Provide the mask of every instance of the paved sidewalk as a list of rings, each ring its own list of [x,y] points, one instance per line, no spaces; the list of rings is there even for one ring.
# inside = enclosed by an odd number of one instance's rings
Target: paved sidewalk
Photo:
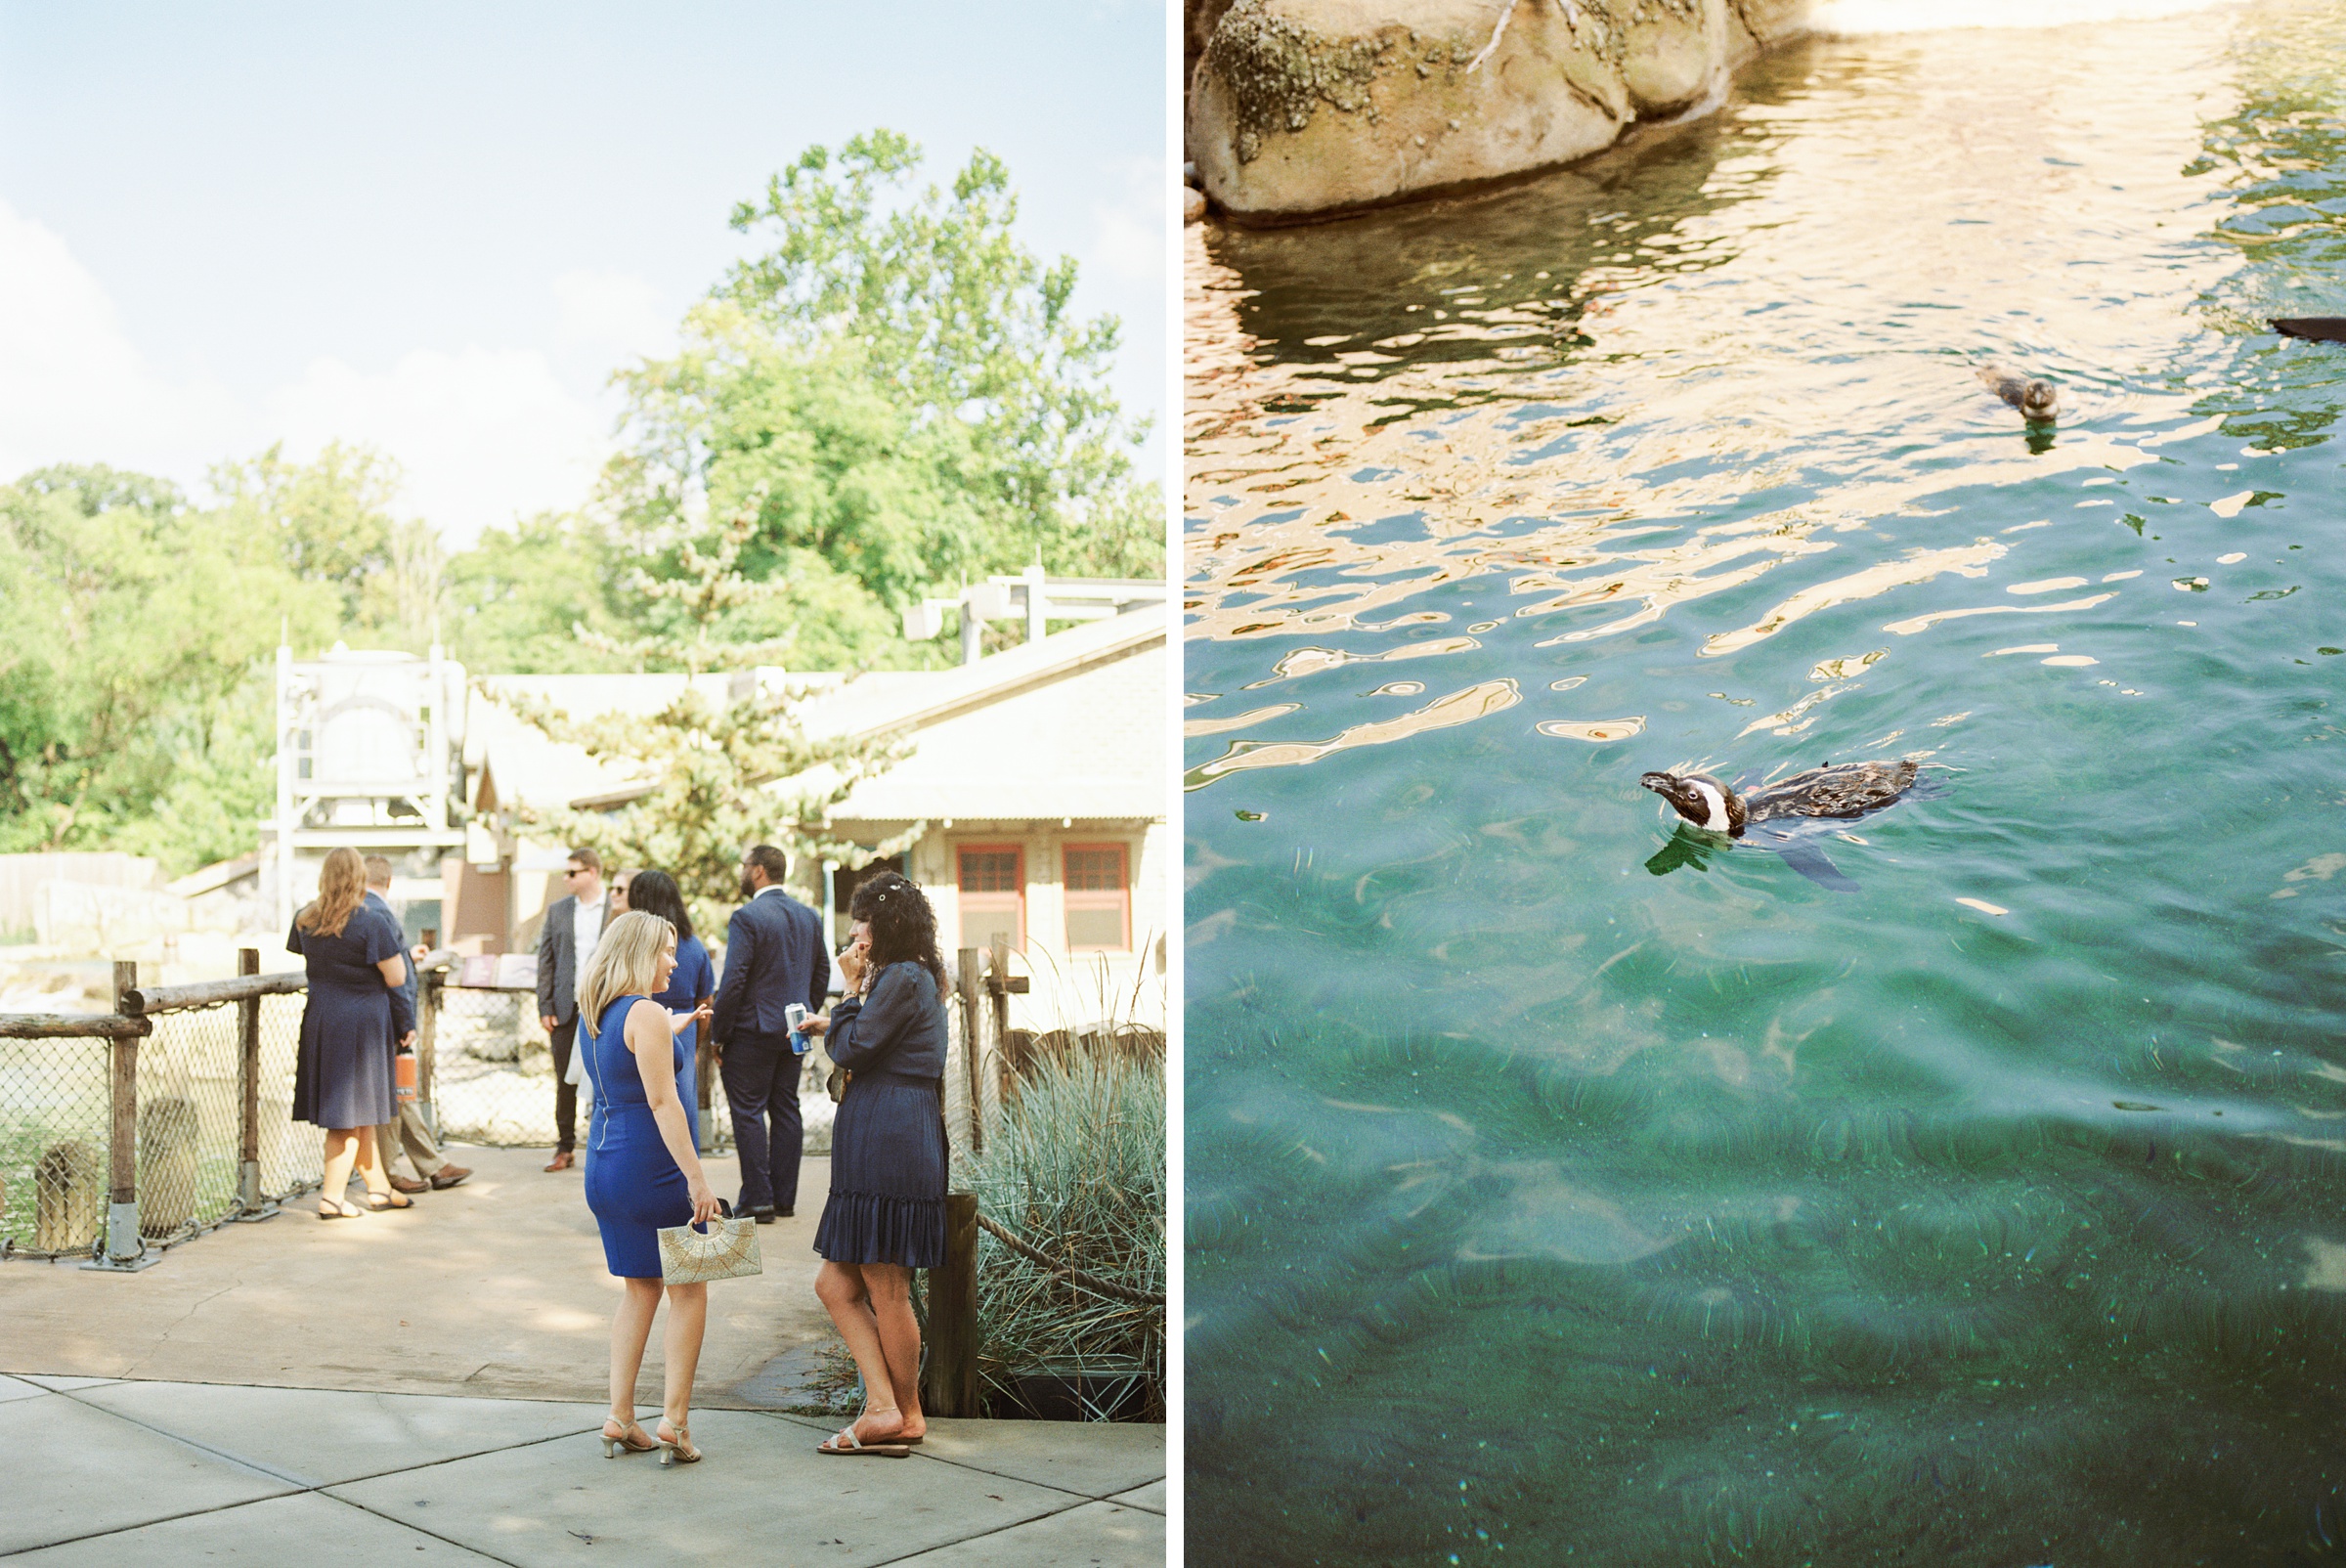
[[[599,1445],[610,1314],[617,1297],[576,1172],[543,1174],[544,1151],[452,1150],[479,1173],[462,1187],[418,1198],[414,1209],[322,1225],[306,1199],[272,1221],[229,1227],[172,1249],[152,1268],[125,1276],[25,1261],[0,1262],[0,1557],[28,1564],[515,1564],[672,1560],[940,1568],[1137,1568],[1166,1560],[1163,1426],[934,1420],[928,1441],[907,1460],[825,1459],[813,1447],[830,1423],[785,1414],[797,1371],[833,1332],[812,1292],[811,1234],[827,1188],[827,1160],[804,1162],[798,1218],[759,1229],[765,1273],[714,1285],[692,1425],[704,1463],[663,1471],[652,1454],[604,1461]],[[655,1330],[638,1389],[638,1412],[657,1414],[662,1344]],[[710,1170],[720,1194],[735,1182],[728,1160]]]
[[[920,1568],[1137,1568],[1165,1562],[1163,1432],[1155,1426],[938,1420],[911,1459],[829,1459],[813,1452],[824,1423],[768,1412],[705,1411],[692,1421],[703,1463],[663,1470],[654,1455],[602,1459],[599,1405],[54,1377],[0,1377],[0,1554],[14,1564],[159,1568],[196,1562],[311,1568],[324,1559],[365,1564],[514,1565],[721,1560],[834,1565],[920,1564]]]
[[[477,1171],[463,1186],[415,1198],[415,1208],[322,1224],[309,1195],[266,1222],[230,1225],[173,1247],[153,1267],[127,1276],[20,1260],[0,1263],[0,1372],[599,1401],[607,1378],[609,1322],[622,1287],[608,1273],[579,1170],[544,1174],[545,1150],[452,1148],[452,1156]],[[813,1295],[812,1235],[828,1190],[828,1159],[804,1160],[797,1218],[759,1228],[764,1274],[714,1285],[696,1405],[782,1404],[766,1392],[736,1399],[731,1390],[788,1351],[833,1340],[830,1322]],[[739,1180],[729,1156],[707,1162],[716,1191],[730,1198]],[[654,1334],[642,1387],[657,1391],[662,1350]]]

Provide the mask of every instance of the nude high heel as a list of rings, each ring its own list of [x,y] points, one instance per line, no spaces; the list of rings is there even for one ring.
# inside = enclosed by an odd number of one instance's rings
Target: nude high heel
[[[647,1436],[641,1444],[631,1441],[631,1434],[642,1434],[639,1424],[631,1420],[623,1425],[617,1418],[610,1418],[604,1423],[601,1435],[605,1459],[614,1459],[621,1453],[637,1453],[648,1452],[661,1445]]]
[[[665,1416],[659,1421],[656,1436],[662,1449],[661,1463],[664,1467],[672,1464],[698,1462],[703,1457],[701,1452],[690,1442],[688,1424],[672,1424]]]

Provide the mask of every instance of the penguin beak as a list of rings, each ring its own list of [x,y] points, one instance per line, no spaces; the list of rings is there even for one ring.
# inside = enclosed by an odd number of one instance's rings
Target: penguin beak
[[[1709,805],[1689,782],[1668,772],[1648,772],[1639,778],[1641,786],[1661,796],[1685,819],[1700,825],[1709,819]]]

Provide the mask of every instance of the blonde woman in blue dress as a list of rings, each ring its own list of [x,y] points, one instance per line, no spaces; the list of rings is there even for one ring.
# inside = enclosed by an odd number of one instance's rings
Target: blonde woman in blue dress
[[[606,1458],[660,1447],[663,1464],[699,1460],[686,1421],[707,1315],[706,1284],[668,1285],[663,1415],[655,1434],[646,1435],[634,1418],[634,1386],[664,1288],[656,1229],[708,1221],[718,1213],[718,1201],[704,1174],[677,1086],[680,1028],[700,1015],[682,1015],[682,1024],[652,998],[665,989],[677,963],[675,928],[656,915],[630,911],[606,927],[578,988],[581,1045],[592,1095],[585,1184],[587,1202],[599,1225],[609,1271],[626,1285],[611,1329],[610,1413],[602,1430]]]

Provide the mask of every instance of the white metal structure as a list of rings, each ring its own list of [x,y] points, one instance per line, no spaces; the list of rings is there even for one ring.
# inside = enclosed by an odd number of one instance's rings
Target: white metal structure
[[[340,643],[319,660],[296,663],[289,647],[280,645],[277,663],[277,807],[263,834],[270,839],[280,930],[289,926],[298,895],[315,883],[314,865],[332,848],[348,846],[397,859],[428,848],[435,858],[464,845],[464,829],[452,819],[451,803],[462,801],[461,761],[466,692],[465,672],[434,643],[427,658],[397,651],[350,650]]]
[[[1041,641],[1049,620],[1087,621],[1111,618],[1141,606],[1166,601],[1168,587],[1163,581],[1129,580],[1048,579],[1039,564],[1016,576],[994,576],[964,588],[958,599],[925,599],[903,613],[903,630],[907,640],[929,640],[941,634],[946,611],[958,611],[964,664],[976,664],[981,655],[980,629],[984,622],[1023,618],[1026,643]]]

